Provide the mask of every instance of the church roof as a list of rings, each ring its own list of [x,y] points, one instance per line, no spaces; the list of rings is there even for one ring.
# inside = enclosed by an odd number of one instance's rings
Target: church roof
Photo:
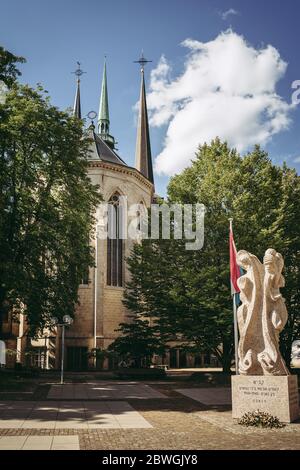
[[[98,135],[94,131],[91,127],[88,132],[88,136],[90,137],[92,141],[90,147],[89,156],[89,160],[100,160],[105,162],[114,163],[119,165],[128,166],[121,157],[117,155],[117,153]]]

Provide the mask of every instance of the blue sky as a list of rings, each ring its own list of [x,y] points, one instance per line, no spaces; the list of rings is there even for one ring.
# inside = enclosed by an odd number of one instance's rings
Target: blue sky
[[[150,71],[157,68],[163,54],[168,67],[167,74],[174,88],[177,79],[187,71],[187,54],[192,52],[180,44],[188,38],[204,43],[214,41],[221,33],[231,27],[238,37],[242,36],[256,50],[264,49],[269,44],[278,51],[281,61],[287,63],[287,67],[275,81],[277,93],[286,104],[291,102],[291,83],[300,78],[299,33],[300,2],[296,0],[218,0],[79,0],[25,0],[1,0],[0,43],[13,52],[26,57],[27,63],[22,66],[22,81],[33,85],[39,82],[48,90],[54,104],[63,109],[74,104],[75,78],[71,72],[75,69],[77,60],[81,61],[83,69],[87,72],[82,79],[82,103],[84,116],[91,110],[98,111],[103,59],[107,53],[108,81],[111,124],[111,132],[118,142],[119,153],[129,165],[134,165],[135,139],[136,130],[133,108],[139,96],[139,67],[132,62],[139,57],[142,47],[146,57],[154,61],[147,66],[146,79],[151,92],[155,83],[150,88]],[[293,110],[277,111],[282,115],[288,116],[289,124],[277,132],[271,133],[264,146],[269,152],[275,163],[284,161],[300,170],[300,106]],[[166,146],[164,140],[172,122],[175,129],[174,113],[161,124],[151,127],[152,152],[154,158],[162,152]],[[173,171],[166,169],[155,176],[157,192],[164,194],[169,174]],[[161,111],[155,101],[155,90],[150,99],[154,116],[159,116]],[[172,159],[172,144],[162,157]],[[189,139],[188,133],[183,134],[182,149],[184,153],[184,136]],[[198,97],[199,112],[203,111]],[[182,95],[184,100],[189,101],[189,96]],[[159,77],[161,87],[164,77]],[[162,89],[168,89],[165,82]]]

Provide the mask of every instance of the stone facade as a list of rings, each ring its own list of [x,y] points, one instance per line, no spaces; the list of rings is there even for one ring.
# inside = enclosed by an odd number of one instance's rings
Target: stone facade
[[[121,322],[126,321],[127,312],[122,302],[124,287],[118,287],[107,285],[106,275],[107,271],[107,240],[97,239],[97,258],[96,262],[97,268],[91,268],[89,274],[89,283],[79,287],[80,304],[77,308],[73,325],[66,332],[66,347],[85,347],[89,350],[96,347],[106,349],[117,336],[116,330]],[[104,202],[108,202],[111,196],[116,192],[126,197],[128,205],[143,203],[146,208],[150,206],[153,195],[153,185],[134,168],[93,161],[90,165],[89,172],[92,182],[99,185]],[[131,240],[123,240],[123,253],[124,261],[130,253]],[[129,275],[125,261],[123,264],[123,285],[127,282]],[[97,283],[95,287],[95,277]]]

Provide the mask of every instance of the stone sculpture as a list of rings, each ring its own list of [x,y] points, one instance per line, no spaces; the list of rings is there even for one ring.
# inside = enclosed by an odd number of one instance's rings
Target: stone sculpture
[[[237,316],[240,335],[239,348],[239,374],[244,375],[267,375],[276,376],[289,375],[289,372],[279,350],[279,335],[287,321],[287,311],[284,300],[279,289],[284,286],[284,280],[282,273],[284,262],[281,254],[272,249],[267,249],[262,264],[256,256],[244,250],[237,252],[237,263],[246,272],[237,280],[240,291],[241,304],[237,312]]]

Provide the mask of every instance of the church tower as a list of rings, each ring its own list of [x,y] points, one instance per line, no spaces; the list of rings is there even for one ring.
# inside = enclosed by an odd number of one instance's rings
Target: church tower
[[[79,302],[76,306],[73,324],[68,327],[65,332],[64,353],[66,370],[81,370],[94,369],[98,367],[113,368],[119,364],[112,356],[99,365],[95,354],[96,350],[105,350],[119,335],[118,330],[120,323],[128,322],[128,312],[123,302],[123,294],[127,284],[130,280],[130,274],[127,263],[134,241],[129,236],[123,237],[123,230],[119,230],[119,223],[126,223],[125,230],[139,213],[123,217],[128,208],[142,205],[145,210],[151,207],[154,192],[153,175],[143,66],[147,62],[143,57],[138,61],[141,66],[141,81],[139,123],[137,132],[136,167],[129,166],[118,154],[115,148],[115,139],[110,134],[110,122],[108,100],[106,63],[104,63],[98,121],[96,128],[93,123],[85,130],[90,142],[87,151],[87,173],[93,184],[97,185],[105,203],[110,206],[107,216],[107,225],[115,227],[112,236],[102,237],[94,236],[90,241],[94,249],[94,264],[82,279],[79,288]],[[47,338],[46,368],[59,368],[61,363],[62,346],[59,334],[53,332],[53,336]],[[74,73],[77,79],[76,91],[72,115],[82,120],[81,99],[81,76],[84,72],[77,61],[77,69]],[[45,351],[45,338],[41,337],[30,343],[34,349]],[[99,218],[96,223],[97,227],[105,227],[105,222],[99,209],[94,216]],[[20,350],[21,357],[25,359],[25,352],[27,340],[20,347],[16,344],[14,348]],[[19,323],[19,337],[31,339],[23,334],[23,323]],[[89,111],[89,119],[96,115],[95,111]]]
[[[126,209],[135,205],[142,204],[145,210],[150,207],[153,200],[154,187],[145,88],[144,73],[142,69],[140,97],[140,113],[137,135],[137,167],[130,167],[118,154],[115,148],[115,139],[110,134],[110,123],[107,78],[107,69],[105,60],[103,71],[98,119],[96,129],[92,122],[87,131],[90,141],[87,157],[88,163],[88,175],[93,183],[98,186],[104,202],[112,208],[107,215],[107,224],[116,228],[113,235],[102,238],[96,237],[90,241],[94,248],[95,260],[94,266],[90,268],[79,287],[79,298],[80,302],[77,306],[73,324],[68,328],[65,335],[66,369],[73,370],[93,368],[97,365],[92,353],[98,348],[104,350],[118,337],[119,324],[128,321],[128,313],[123,303],[124,288],[130,279],[130,275],[126,260],[130,255],[133,241],[128,237],[123,237],[118,224],[122,222]],[[77,76],[77,86],[73,112],[76,117],[81,118],[80,85],[80,76],[83,72],[79,69],[75,72]],[[59,340],[57,337],[56,366],[59,367],[60,353]],[[114,366],[113,359],[104,361],[104,368],[110,368]],[[99,211],[95,216],[99,218],[97,226],[102,226],[103,222]],[[128,220],[124,218],[129,225],[132,216],[128,216]]]
[[[110,121],[109,116],[108,94],[107,85],[106,57],[104,63],[102,82],[100,102],[99,106],[98,121],[98,134],[113,150],[115,146],[115,141],[114,137],[109,134]]]
[[[135,163],[135,167],[152,183],[154,183],[151,150],[149,127],[145,88],[144,67],[145,64],[151,61],[147,61],[142,54],[141,58],[137,61],[141,66],[141,85],[140,90],[139,113],[137,132],[136,148]]]
[[[73,112],[74,116],[75,116],[79,119],[81,119],[81,109],[80,92],[80,79],[78,78],[77,82],[77,86],[75,98]]]
[[[80,76],[84,73],[82,69],[81,70],[81,66],[80,62],[77,62],[77,66],[78,66],[75,72],[73,72],[77,77],[77,85],[74,103],[73,110],[73,115],[79,119],[83,118],[82,117],[81,110],[80,88]]]

